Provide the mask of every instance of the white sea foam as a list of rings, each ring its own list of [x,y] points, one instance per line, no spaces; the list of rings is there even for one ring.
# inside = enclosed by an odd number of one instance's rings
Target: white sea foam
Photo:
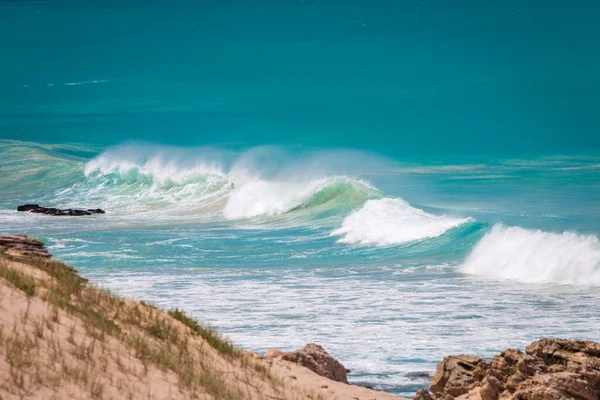
[[[351,213],[343,222],[342,226],[330,234],[344,236],[338,241],[342,243],[385,246],[405,243],[439,236],[451,229],[469,221],[469,218],[456,218],[434,215],[413,207],[403,200],[396,198],[385,198],[377,200],[369,200],[358,210]]]
[[[492,229],[476,246],[460,268],[462,272],[488,278],[515,280],[528,283],[542,283],[569,284],[593,286],[600,286],[600,244],[598,238],[592,235],[579,235],[575,233],[567,232],[560,234],[500,225],[495,225]]]
[[[409,377],[410,372],[425,371],[433,373],[438,362],[448,354],[470,353],[489,358],[505,347],[522,347],[541,337],[552,336],[596,340],[600,325],[597,308],[600,292],[576,287],[541,287],[531,292],[526,285],[500,285],[491,281],[479,281],[451,274],[452,266],[433,265],[407,269],[399,264],[389,268],[381,266],[364,265],[365,259],[338,263],[339,268],[325,265],[310,256],[303,267],[245,268],[247,261],[240,261],[243,266],[238,268],[207,268],[195,274],[183,268],[170,268],[167,275],[164,270],[99,268],[91,270],[86,276],[127,297],[149,300],[164,309],[179,307],[209,325],[218,327],[237,344],[248,350],[263,352],[272,346],[285,350],[294,350],[310,342],[320,343],[353,371],[349,378],[352,383],[384,384],[383,388],[399,385],[414,395],[414,385],[428,385],[429,377]]]

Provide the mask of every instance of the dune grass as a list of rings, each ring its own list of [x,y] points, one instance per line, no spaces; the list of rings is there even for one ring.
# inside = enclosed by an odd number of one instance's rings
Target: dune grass
[[[29,297],[37,296],[46,301],[53,307],[47,320],[34,322],[33,337],[41,340],[46,335],[52,335],[44,329],[59,321],[59,309],[82,320],[87,333],[88,342],[76,343],[74,328],[67,339],[73,347],[71,354],[80,361],[88,363],[93,361],[92,356],[96,343],[105,341],[106,334],[114,337],[131,349],[144,366],[144,370],[153,365],[164,371],[171,371],[178,377],[180,388],[188,391],[193,397],[202,392],[209,393],[215,400],[236,400],[245,398],[244,393],[224,375],[220,368],[212,364],[212,358],[206,355],[206,349],[196,341],[192,344],[190,338],[199,336],[219,353],[244,368],[251,364],[254,371],[267,375],[267,371],[251,363],[238,361],[244,357],[234,346],[214,329],[205,327],[178,308],[165,313],[150,304],[127,301],[106,290],[92,286],[73,269],[55,260],[32,258],[26,260],[27,264],[38,268],[46,273],[51,279],[37,279],[10,266],[12,261],[23,262],[23,260],[0,254],[0,277],[6,279]],[[4,339],[9,364],[16,372],[31,365],[32,359],[26,349],[31,347],[26,336],[13,335]],[[102,398],[103,387],[100,382],[93,381],[88,370],[64,364],[63,373],[72,381],[84,382],[91,398]],[[17,373],[14,379],[16,385],[24,386],[26,382]]]
[[[202,337],[209,344],[223,355],[235,357],[239,354],[231,343],[226,339],[222,337],[219,332],[211,328],[204,327],[198,323],[198,321],[190,317],[183,311],[177,308],[169,310],[167,314],[177,320],[181,322],[192,330],[196,334]]]
[[[5,279],[12,283],[15,287],[22,291],[31,297],[35,294],[35,287],[36,289],[35,281],[32,277],[14,269],[10,268],[6,260],[0,260],[0,277]]]

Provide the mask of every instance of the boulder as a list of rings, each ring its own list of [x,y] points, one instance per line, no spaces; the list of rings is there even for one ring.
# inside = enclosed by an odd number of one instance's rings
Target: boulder
[[[336,381],[348,384],[347,375],[347,369],[338,361],[330,355],[320,346],[316,344],[309,344],[302,349],[296,351],[281,353],[281,359],[292,362],[305,367],[320,375],[335,381]]]
[[[472,386],[479,381],[473,372],[481,362],[481,358],[465,355],[459,355],[446,357],[438,366],[435,374],[430,383],[430,389],[434,394],[443,393],[453,396],[458,396],[468,392]]]

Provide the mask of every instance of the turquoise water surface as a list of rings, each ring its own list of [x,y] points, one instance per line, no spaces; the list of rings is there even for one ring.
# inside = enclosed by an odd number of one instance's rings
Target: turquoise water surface
[[[86,277],[121,294],[151,301],[164,308],[178,306],[221,330],[239,346],[259,352],[272,347],[292,349],[317,341],[352,370],[350,381],[407,396],[426,384],[438,361],[452,352],[488,356],[508,346],[521,347],[545,335],[599,340],[600,320],[600,77],[599,27],[600,3],[589,1],[508,1],[496,4],[467,1],[237,1],[183,2],[0,1],[0,191],[0,234],[23,233],[44,239],[55,256],[77,267]],[[102,207],[107,215],[56,218],[15,212],[17,205],[30,202],[59,207]]]

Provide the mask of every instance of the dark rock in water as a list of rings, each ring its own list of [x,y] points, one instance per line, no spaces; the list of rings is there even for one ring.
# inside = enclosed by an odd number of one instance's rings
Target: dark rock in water
[[[87,211],[83,210],[74,210],[70,209],[65,211],[69,212],[68,213],[68,215],[76,216],[83,215],[91,215],[91,213]]]
[[[31,256],[48,258],[52,256],[45,247],[44,243],[35,239],[22,235],[15,234],[10,236],[0,236],[0,253],[5,253],[12,256]]]
[[[60,210],[55,208],[49,208],[40,207],[32,209],[31,208],[30,212],[35,213],[41,213],[49,215],[59,215]]]
[[[88,216],[94,214],[105,214],[105,211],[101,209],[90,209],[86,210],[72,209],[65,209],[51,208],[41,207],[36,204],[25,204],[17,207],[17,211],[28,211],[34,213],[38,213],[47,215],[60,216]]]
[[[29,211],[33,209],[39,208],[41,207],[37,204],[26,204],[17,207],[17,211],[23,211],[21,212],[28,211]]]

